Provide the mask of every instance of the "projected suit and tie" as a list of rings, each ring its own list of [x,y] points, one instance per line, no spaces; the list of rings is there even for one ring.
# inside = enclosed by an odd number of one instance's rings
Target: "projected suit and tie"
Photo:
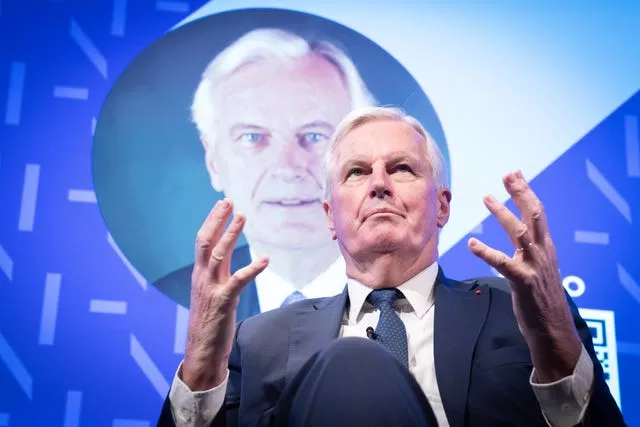
[[[235,249],[232,260],[232,271],[245,265],[258,255],[268,253],[271,259],[270,268],[246,288],[241,296],[237,312],[240,319],[301,299],[333,295],[341,292],[345,284],[344,265],[337,246],[326,232],[326,223],[322,209],[322,160],[329,138],[338,122],[352,109],[375,103],[352,60],[338,47],[326,41],[309,41],[284,30],[266,28],[250,31],[217,55],[206,68],[195,93],[191,110],[204,150],[211,186],[235,201],[235,211],[246,214],[247,222],[244,232],[248,244]],[[192,265],[187,265],[155,281],[156,286],[177,301],[188,306]]]

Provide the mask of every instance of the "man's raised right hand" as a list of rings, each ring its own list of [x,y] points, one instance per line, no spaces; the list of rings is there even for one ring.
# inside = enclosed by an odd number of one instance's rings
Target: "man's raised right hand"
[[[194,267],[192,277],[190,313],[184,362],[182,366],[182,381],[193,391],[201,391],[210,389],[221,384],[226,378],[228,361],[235,333],[236,311],[240,293],[246,285],[268,266],[268,258],[261,257],[231,275],[230,270],[230,260],[238,238],[245,223],[245,217],[241,214],[236,214],[225,232],[225,225],[233,213],[233,206],[231,200],[225,199],[216,203],[197,234]]]

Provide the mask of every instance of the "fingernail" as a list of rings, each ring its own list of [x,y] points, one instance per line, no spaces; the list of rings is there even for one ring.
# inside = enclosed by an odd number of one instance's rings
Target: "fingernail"
[[[225,198],[224,200],[220,201],[220,205],[221,209],[226,210],[229,206],[229,204]]]

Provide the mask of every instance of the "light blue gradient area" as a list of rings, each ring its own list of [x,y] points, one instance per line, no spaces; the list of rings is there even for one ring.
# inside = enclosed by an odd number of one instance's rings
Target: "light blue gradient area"
[[[437,112],[447,140],[451,163],[452,188],[457,205],[440,237],[439,252],[445,253],[488,215],[481,198],[489,192],[501,201],[509,199],[500,179],[506,172],[519,168],[528,179],[534,178],[640,88],[640,50],[636,47],[640,36],[640,13],[637,5],[630,2],[543,2],[471,1],[433,2],[401,0],[392,2],[376,0],[309,2],[286,0],[257,1],[241,0],[216,0],[206,4],[183,21],[177,27],[201,17],[225,11],[259,7],[284,8],[318,15],[349,27],[374,41],[397,59],[419,83]],[[470,176],[465,171],[476,170],[480,163],[483,173]]]
[[[0,413],[0,426],[9,426],[10,416],[8,413]]]

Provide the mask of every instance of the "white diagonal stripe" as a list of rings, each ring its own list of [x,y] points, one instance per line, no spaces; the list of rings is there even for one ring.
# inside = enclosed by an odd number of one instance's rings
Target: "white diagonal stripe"
[[[168,392],[169,388],[169,384],[163,376],[157,366],[150,357],[133,334],[130,335],[130,353],[132,357],[153,386],[160,396],[164,398]]]
[[[37,201],[37,197],[39,182],[40,165],[36,164],[27,164],[25,170],[25,175],[20,209],[19,222],[18,227],[19,231],[33,231],[35,213]]]
[[[87,190],[71,189],[68,193],[68,200],[72,202],[93,203],[97,203],[95,192],[91,190]]]

